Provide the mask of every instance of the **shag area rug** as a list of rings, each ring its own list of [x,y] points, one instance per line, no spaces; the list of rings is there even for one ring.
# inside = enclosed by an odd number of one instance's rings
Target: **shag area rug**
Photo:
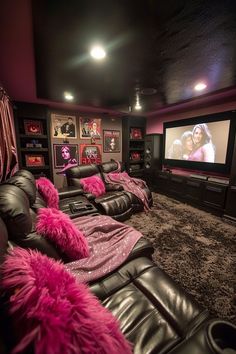
[[[150,240],[155,250],[153,257],[154,262],[163,269],[178,283],[189,293],[196,299],[198,303],[209,310],[210,314],[232,322],[236,324],[236,300],[235,296],[236,282],[236,226],[226,222],[221,218],[160,194],[153,193],[154,204],[151,210],[147,213],[142,212],[134,215],[128,220],[125,223],[134,227],[138,230],[143,233],[144,237]]]

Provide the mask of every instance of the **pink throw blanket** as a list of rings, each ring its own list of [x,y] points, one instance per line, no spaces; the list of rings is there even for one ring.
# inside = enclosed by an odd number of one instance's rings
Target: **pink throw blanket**
[[[68,221],[85,235],[89,248],[89,257],[65,264],[65,267],[74,274],[79,281],[87,282],[98,279],[119,266],[126,260],[136,243],[142,236],[142,234],[131,227],[114,220],[111,217],[103,215],[79,217]],[[43,189],[46,195],[43,195],[47,203],[47,206],[56,200],[59,200],[58,193],[53,184],[45,179],[42,184],[44,188]],[[64,232],[61,223],[58,222],[58,230],[55,230],[56,234],[61,231]],[[72,228],[68,226],[69,231]],[[73,235],[67,235],[69,236],[73,237]]]
[[[89,216],[79,217],[72,220],[76,226],[81,230],[86,237],[89,245],[89,257],[65,264],[66,268],[75,275],[78,281],[87,282],[98,279],[121,265],[127,258],[137,242],[142,236],[140,232],[129,226],[119,222],[106,215],[99,215],[97,216]]]
[[[120,172],[120,165],[117,161],[118,167],[119,168],[115,171],[107,174],[105,174],[105,179],[106,183],[117,184],[119,184],[123,186],[124,190],[125,190],[132,193],[137,196],[138,199],[141,200],[144,206],[144,210],[147,211],[150,209],[148,203],[148,197],[146,193],[145,188],[148,188],[145,182],[141,179],[131,177],[125,172]]]

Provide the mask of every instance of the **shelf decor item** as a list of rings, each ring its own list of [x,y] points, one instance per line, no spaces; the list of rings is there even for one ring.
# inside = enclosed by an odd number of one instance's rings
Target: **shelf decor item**
[[[130,157],[131,160],[136,160],[137,161],[141,159],[141,156],[139,152],[131,152]]]
[[[113,152],[115,153],[120,152],[120,131],[118,130],[103,130],[103,151],[106,152]]]
[[[27,154],[25,155],[26,165],[27,167],[44,166],[45,166],[44,160],[44,156],[42,155],[33,155]]]
[[[34,148],[34,144],[32,143],[26,143],[26,148]]]
[[[38,142],[40,141],[37,140],[32,140],[28,143],[26,143],[26,148],[42,148],[42,144]]]
[[[42,135],[43,133],[43,131],[42,122],[37,120],[24,120],[24,126],[25,134],[28,135]]]
[[[130,139],[143,139],[142,132],[141,128],[130,128]]]

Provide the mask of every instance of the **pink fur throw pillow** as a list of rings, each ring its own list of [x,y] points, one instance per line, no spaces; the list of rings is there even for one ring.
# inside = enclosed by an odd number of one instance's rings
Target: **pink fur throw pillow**
[[[102,179],[97,176],[90,176],[92,177],[88,177],[81,179],[80,180],[80,184],[82,185],[83,189],[86,193],[90,193],[98,197],[104,194],[105,192],[105,186],[102,180]]]
[[[52,182],[48,179],[44,177],[40,177],[40,178],[36,180],[36,186],[39,192],[45,201],[48,207],[58,209],[59,202],[59,198],[57,189],[54,186]]]
[[[3,278],[2,285],[9,297],[9,307],[14,319],[18,324],[20,334],[19,342],[14,349],[14,353],[25,352],[32,346],[35,354],[102,354],[115,354],[119,353],[132,354],[130,343],[125,339],[121,332],[117,321],[109,311],[101,305],[98,299],[92,294],[87,286],[76,281],[73,275],[66,271],[64,265],[34,250],[27,250],[19,248],[14,248],[7,257],[2,267]]]
[[[89,253],[88,244],[86,239],[82,232],[77,228],[69,217],[61,211],[53,208],[42,208],[38,210],[36,227],[36,231],[40,234],[44,236],[48,239],[53,243],[72,260],[76,260],[88,257]]]

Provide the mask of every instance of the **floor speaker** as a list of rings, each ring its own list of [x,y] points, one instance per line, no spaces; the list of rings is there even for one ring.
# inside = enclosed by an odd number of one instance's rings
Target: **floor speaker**
[[[162,159],[162,134],[147,134],[149,135],[145,135],[145,143],[144,162],[144,166],[145,170],[161,169]]]

